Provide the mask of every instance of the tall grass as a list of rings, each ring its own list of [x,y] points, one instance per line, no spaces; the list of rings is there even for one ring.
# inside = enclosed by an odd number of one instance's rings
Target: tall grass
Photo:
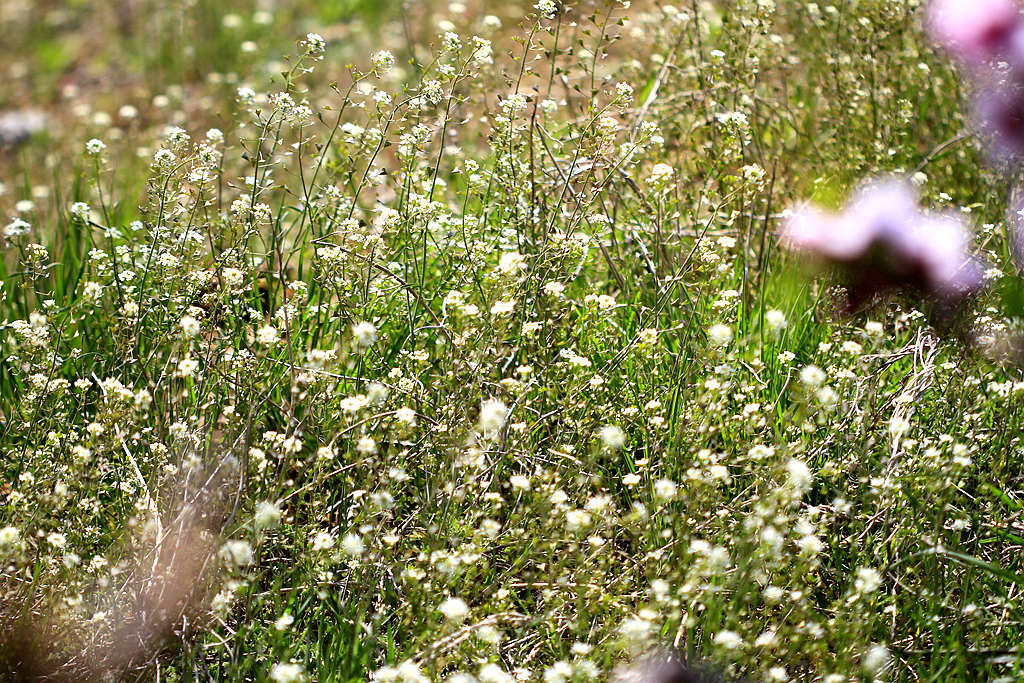
[[[21,180],[5,176],[4,208],[46,186],[5,239],[0,407],[5,496],[0,515],[6,666],[78,679],[403,681],[599,680],[650,648],[675,648],[752,680],[1014,680],[1021,675],[1020,374],[936,334],[910,300],[883,300],[853,317],[838,314],[840,294],[827,274],[808,273],[776,246],[779,220],[798,197],[837,205],[864,174],[906,172],[929,202],[969,214],[993,279],[1013,277],[1001,234],[1003,181],[983,170],[960,116],[958,74],[927,46],[914,0],[828,4],[591,2],[548,7],[278,7],[256,57],[237,49],[252,13],[202,0],[155,6],[156,35],[110,40],[109,54],[145,42],[127,72],[154,78],[140,113],[99,127],[91,114],[20,151]],[[359,14],[380,27],[380,43],[347,33],[281,37]],[[982,299],[971,324],[996,336],[1017,326]]]

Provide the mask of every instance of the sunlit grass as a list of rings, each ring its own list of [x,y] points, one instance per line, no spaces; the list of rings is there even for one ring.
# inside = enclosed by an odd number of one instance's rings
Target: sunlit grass
[[[36,101],[49,112],[49,128],[3,158],[0,209],[5,215],[0,381],[2,668],[83,679],[106,672],[130,680],[344,680],[562,683],[603,678],[647,651],[673,648],[749,680],[1014,680],[1021,675],[1021,372],[930,328],[910,297],[893,297],[846,316],[835,280],[788,255],[776,239],[785,212],[806,198],[837,208],[864,176],[907,173],[928,205],[963,213],[997,292],[1015,287],[1003,234],[1005,180],[984,170],[976,141],[963,133],[958,75],[922,34],[917,1],[827,4],[594,2],[564,7],[327,3],[261,8],[203,1],[140,4],[117,33],[116,12],[81,6],[18,9],[3,67],[28,66],[5,107]],[[1017,330],[997,296],[983,295],[967,322],[982,337]],[[62,32],[19,53],[58,22]]]

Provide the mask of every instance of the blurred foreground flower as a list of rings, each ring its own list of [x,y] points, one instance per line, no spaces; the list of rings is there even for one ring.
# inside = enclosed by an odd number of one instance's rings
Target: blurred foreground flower
[[[1011,162],[1024,157],[1024,83],[1011,78],[1001,79],[992,78],[989,85],[980,88],[975,100],[973,115],[989,146],[989,153],[998,161]]]
[[[1024,26],[1019,4],[1014,0],[935,0],[929,8],[928,27],[935,40],[946,49],[967,63],[976,66],[983,65],[998,59],[1013,63],[1024,56]]]
[[[648,655],[631,665],[622,667],[614,672],[611,678],[612,683],[724,683],[732,679],[727,677],[717,669],[707,664],[688,662],[673,653],[657,653]]]
[[[934,0],[929,8],[928,27],[934,40],[968,67],[977,81],[976,94],[972,109],[976,124],[988,141],[989,151],[996,161],[1011,162],[1024,158],[1024,15],[1017,0]]]
[[[31,109],[19,110],[0,112],[0,150],[13,149],[30,138],[34,134],[45,129],[47,124],[47,117],[42,111]]]
[[[182,490],[164,494],[175,503],[161,511],[153,504],[144,523],[136,526],[108,551],[121,559],[117,583],[97,583],[93,589],[75,598],[91,608],[82,612],[60,610],[52,605],[54,596],[41,587],[22,596],[25,604],[14,600],[0,605],[0,681],[54,681],[58,683],[117,680],[143,680],[171,644],[183,641],[188,632],[210,617],[210,594],[223,582],[236,587],[238,582],[226,581],[233,569],[253,564],[251,544],[237,540],[219,541],[231,517],[237,461],[230,455],[193,478],[178,483]],[[11,545],[20,545],[21,539],[5,529],[1,537]],[[217,564],[218,546],[225,565]]]
[[[982,269],[978,261],[969,255],[970,231],[958,218],[950,215],[925,213],[918,208],[915,194],[907,184],[895,179],[870,182],[857,191],[843,212],[834,214],[812,207],[802,208],[792,215],[783,228],[782,242],[791,249],[807,253],[839,266],[845,271],[849,295],[847,310],[853,311],[877,296],[900,290],[909,290],[924,297],[945,312],[950,312],[983,287]]]

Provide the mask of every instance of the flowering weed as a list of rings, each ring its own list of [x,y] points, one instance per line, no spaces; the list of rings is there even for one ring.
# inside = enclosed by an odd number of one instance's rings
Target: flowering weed
[[[140,2],[164,28],[127,64],[116,59],[142,38],[130,16],[96,63],[149,79],[107,101],[82,72],[58,83],[42,55],[2,56],[20,96],[48,86],[57,100],[49,129],[31,135],[0,169],[3,241],[0,345],[0,562],[0,672],[53,678],[496,683],[705,676],[764,681],[1015,680],[1022,674],[1023,487],[1019,425],[1024,378],[1005,348],[1022,330],[995,292],[1014,279],[1014,244],[1004,236],[1007,178],[987,168],[961,114],[960,76],[926,31],[934,24],[971,69],[989,53],[962,46],[988,24],[932,19],[917,0],[845,3],[550,1],[531,3],[260,3]],[[849,220],[829,216],[801,227],[787,208],[806,199],[838,208],[866,176],[904,175],[886,199],[867,191]],[[904,286],[962,304],[965,330],[956,340],[936,333],[918,299],[880,297]],[[789,249],[794,244],[841,262],[850,278],[805,280]],[[43,29],[33,4],[0,0],[24,44]],[[855,315],[836,315],[842,300],[857,302]]]

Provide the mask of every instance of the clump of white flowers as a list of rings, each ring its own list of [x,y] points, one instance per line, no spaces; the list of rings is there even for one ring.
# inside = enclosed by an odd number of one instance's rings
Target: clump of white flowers
[[[554,0],[539,0],[535,3],[534,8],[542,17],[551,18],[558,12],[558,6]]]
[[[733,330],[727,325],[719,323],[712,326],[708,331],[708,337],[710,342],[717,347],[724,347],[730,344],[733,339]]]
[[[624,431],[618,425],[605,425],[599,429],[598,434],[600,441],[604,448],[614,451],[622,448],[626,441],[626,436]]]
[[[326,49],[326,42],[320,34],[310,32],[306,35],[305,39],[301,42],[301,46],[305,49],[306,55],[317,60],[322,60]]]
[[[713,641],[716,646],[726,650],[734,650],[740,648],[743,644],[743,640],[741,636],[734,631],[728,630],[722,630],[715,634]]]
[[[221,558],[230,566],[236,568],[245,568],[253,564],[254,560],[253,551],[251,544],[244,540],[235,539],[227,541],[221,548],[220,553]]]
[[[873,568],[859,568],[856,572],[855,577],[854,590],[859,594],[864,595],[868,595],[875,592],[880,586],[882,582],[882,578],[879,572]]]
[[[469,612],[468,606],[461,598],[455,597],[450,597],[443,601],[438,607],[438,611],[447,619],[454,622],[460,622],[465,619]]]
[[[70,208],[70,213],[73,218],[83,223],[89,222],[92,210],[88,204],[84,202],[74,202]]]
[[[266,501],[262,501],[257,504],[254,516],[254,527],[259,531],[275,528],[280,522],[282,517],[282,511],[278,502]]]
[[[498,431],[505,425],[508,413],[508,409],[504,402],[497,399],[488,399],[481,404],[477,426],[479,431],[486,434],[492,434]]]
[[[363,321],[352,325],[352,331],[353,337],[358,348],[365,350],[372,346],[378,339],[378,332],[376,326],[369,322]]]
[[[764,313],[764,320],[766,328],[771,334],[778,334],[787,327],[788,322],[784,313],[777,309],[770,309]]]
[[[303,666],[294,662],[275,663],[270,670],[270,678],[276,683],[300,683],[306,680],[305,670]]]
[[[256,337],[258,343],[264,346],[274,346],[280,339],[280,333],[273,325],[264,325],[257,330]]]
[[[660,162],[652,167],[648,175],[648,182],[653,188],[660,189],[665,188],[675,176],[675,169],[667,163]]]
[[[389,50],[380,50],[371,56],[371,63],[374,73],[379,76],[385,75],[394,68],[396,61],[394,56]]]

